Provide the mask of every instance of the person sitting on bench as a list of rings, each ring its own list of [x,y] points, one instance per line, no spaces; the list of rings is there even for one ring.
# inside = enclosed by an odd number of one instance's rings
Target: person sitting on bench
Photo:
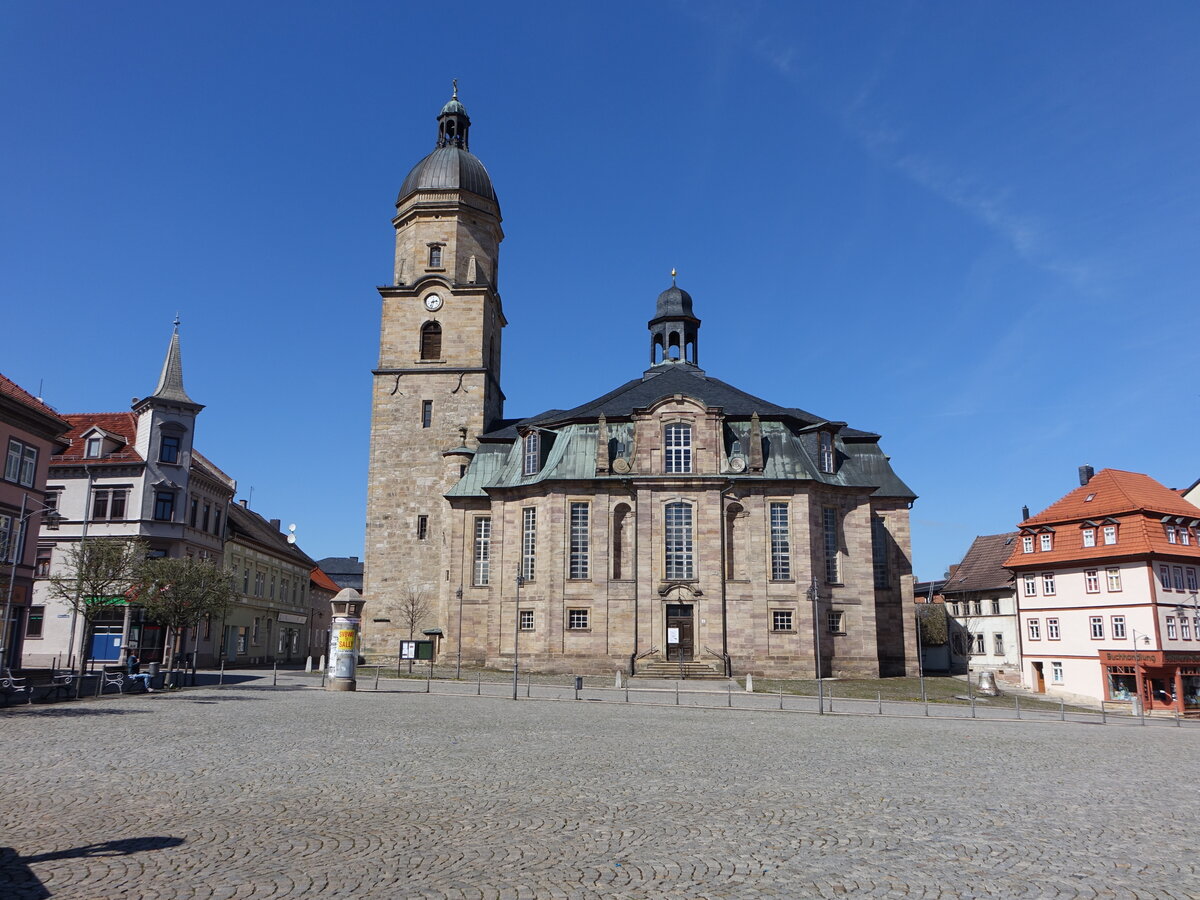
[[[153,692],[151,685],[151,675],[139,672],[140,660],[133,649],[128,651],[126,661],[128,676],[131,681],[136,681],[140,680],[147,692]]]

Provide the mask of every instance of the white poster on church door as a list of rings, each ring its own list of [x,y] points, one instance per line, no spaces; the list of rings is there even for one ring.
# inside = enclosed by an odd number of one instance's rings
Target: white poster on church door
[[[668,645],[678,645],[680,642],[680,629],[677,627],[668,627],[667,632],[668,634],[667,639]]]

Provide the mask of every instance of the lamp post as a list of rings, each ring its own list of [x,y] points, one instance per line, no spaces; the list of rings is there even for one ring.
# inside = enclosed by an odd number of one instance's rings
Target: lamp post
[[[1132,634],[1135,665],[1135,685],[1137,708],[1139,716],[1144,722],[1144,680],[1142,676],[1138,647],[1139,637],[1147,644],[1151,643],[1149,635],[1140,633],[1135,629],[1130,629]]]
[[[40,513],[46,513],[46,523],[53,528],[61,518],[56,508],[42,504],[26,513],[28,499],[28,495],[23,493],[20,515],[10,536],[3,562],[9,566],[9,577],[3,609],[3,617],[0,621],[0,670],[11,665],[11,661],[6,657],[10,638],[9,625],[12,607],[16,570],[25,549],[25,525],[28,519]]]
[[[520,590],[525,580],[519,567],[515,580],[516,588],[516,605],[514,639],[513,684],[513,700],[517,700],[518,692],[519,655],[520,611]]]
[[[456,596],[458,603],[457,653],[456,672],[456,680],[460,680],[461,676],[462,636],[463,596],[463,589],[461,584],[456,591]]]
[[[821,654],[819,603],[819,592],[817,580],[814,575],[808,592],[813,605],[814,633],[816,657],[816,671],[818,686],[819,713],[824,714],[823,691],[823,670]]]

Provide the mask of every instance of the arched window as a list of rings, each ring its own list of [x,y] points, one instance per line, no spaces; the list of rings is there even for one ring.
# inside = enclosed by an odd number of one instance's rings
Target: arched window
[[[680,423],[666,425],[664,437],[664,447],[665,473],[692,473],[692,430],[690,424]]]
[[[612,579],[617,580],[633,578],[632,559],[633,527],[631,506],[622,502],[616,506],[613,512],[612,537]]]
[[[425,360],[435,360],[441,358],[442,336],[442,328],[438,322],[428,322],[421,328],[421,342],[420,359]]]
[[[442,245],[434,244],[429,246],[429,267],[441,267],[442,263]]]
[[[683,502],[672,502],[665,507],[665,577],[669,580],[692,580],[694,575],[693,512],[690,504]]]

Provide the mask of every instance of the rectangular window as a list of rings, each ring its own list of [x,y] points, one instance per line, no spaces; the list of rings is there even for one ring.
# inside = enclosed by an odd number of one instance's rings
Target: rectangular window
[[[422,428],[431,428],[432,419],[433,401],[429,400],[424,400],[422,403],[422,409],[421,416]]]
[[[249,568],[243,568],[243,573],[242,593],[249,596],[249,584],[250,572]]]
[[[1032,618],[1027,621],[1028,635],[1030,640],[1040,640],[1041,638],[1040,619]]]
[[[675,423],[666,426],[665,433],[665,473],[690,473],[692,469],[692,430],[689,424]]]
[[[534,580],[536,568],[537,512],[535,507],[527,507],[522,510],[523,521],[522,526],[522,575],[528,581]]]
[[[1087,570],[1084,572],[1085,578],[1085,589],[1087,593],[1100,593],[1098,570]]]
[[[1173,576],[1173,582],[1175,590],[1180,591],[1184,590],[1183,570],[1181,566],[1175,566],[1172,568]]]
[[[1110,525],[1103,528],[1103,542],[1107,545],[1112,545],[1117,543],[1117,527]]]
[[[1024,553],[1032,553],[1034,550],[1034,539],[1032,535],[1025,535],[1022,539],[1022,549]]]
[[[1055,585],[1055,577],[1054,573],[1042,573],[1043,594],[1046,596],[1052,596],[1056,594]]]
[[[667,505],[665,511],[665,556],[666,568],[665,577],[669,580],[689,580],[694,578],[693,533],[692,507],[688,503],[676,502]]]
[[[1059,618],[1047,618],[1046,622],[1047,640],[1059,640],[1061,637]]]
[[[827,614],[827,623],[828,631],[832,634],[843,635],[846,633],[844,612],[831,610]]]
[[[1166,616],[1166,623],[1167,639],[1174,640],[1178,638],[1177,631],[1176,618],[1173,616]]]
[[[221,535],[221,527],[222,513],[219,509],[214,512],[213,523],[213,533],[217,535]]]
[[[14,517],[3,514],[0,514],[0,561],[7,563],[19,557],[19,554],[10,554],[10,549],[12,549],[14,526],[16,521]]]
[[[1180,631],[1181,640],[1191,640],[1191,632],[1190,621],[1188,617],[1184,616],[1179,619]]]
[[[195,496],[190,497],[189,514],[189,525],[192,527],[196,527],[198,519],[199,501]]]
[[[540,446],[540,435],[536,430],[524,435],[523,444],[523,474],[527,476],[537,474],[541,467]]]
[[[973,636],[973,640],[971,650],[972,655],[982,655],[986,653],[985,644],[985,638],[984,634],[980,633]]]
[[[585,609],[568,609],[568,630],[585,630],[589,628],[589,610]]]
[[[420,541],[425,541],[428,537],[428,515],[418,515],[416,523],[416,538]]]
[[[1198,591],[1196,569],[1190,567],[1185,570],[1186,578],[1187,590],[1192,591]]]
[[[106,520],[108,517],[108,508],[109,492],[106,490],[95,490],[93,495],[92,516],[92,520]]]
[[[442,263],[442,246],[435,244],[429,245],[429,267],[434,268],[441,267]]]
[[[35,571],[34,578],[45,578],[49,577],[52,557],[52,547],[48,546],[38,546],[36,553]]]
[[[160,442],[160,452],[159,461],[164,463],[173,464],[178,464],[180,449],[180,440],[178,436],[172,435],[163,435]]]
[[[102,439],[98,437],[91,437],[86,440],[85,445],[85,456],[88,458],[100,458],[102,450]]]
[[[1090,635],[1093,640],[1102,640],[1104,636],[1103,616],[1090,616],[1089,621]]]
[[[1063,664],[1059,661],[1051,661],[1051,679],[1053,683],[1060,684],[1064,682]]]
[[[1052,551],[1052,543],[1053,537],[1051,533],[1044,532],[1039,535],[1039,545],[1040,551]]]
[[[1173,525],[1166,525],[1165,529],[1167,540],[1169,544],[1177,544],[1176,530]]]
[[[872,516],[872,555],[874,582],[875,589],[887,589],[890,585],[890,575],[888,554],[889,540],[889,535],[883,518],[879,516]]]
[[[825,572],[826,582],[833,584],[840,583],[839,547],[838,534],[838,513],[836,508],[824,507],[822,513]]]
[[[1028,574],[1024,576],[1024,595],[1027,597],[1031,597],[1036,596],[1037,592],[1036,587],[1036,576],[1032,574]]]
[[[991,614],[995,616],[1001,614],[1001,605],[1000,600],[995,598],[990,601],[991,607]]]
[[[1107,589],[1111,592],[1119,592],[1122,590],[1120,568],[1110,568],[1106,570],[1107,582]]]
[[[475,521],[474,552],[474,559],[473,576],[475,585],[483,586],[490,584],[490,561],[491,521],[490,517],[477,517]]]
[[[1004,637],[1002,633],[993,633],[993,654],[997,656],[1003,656],[1005,652],[1004,645]]]
[[[534,614],[533,610],[520,610],[519,614],[520,620],[520,631],[534,631]]]
[[[1082,530],[1083,546],[1086,547],[1094,547],[1096,544],[1096,535],[1095,528],[1086,528]]]
[[[38,639],[43,637],[44,615],[45,610],[44,606],[38,605],[29,607],[26,623],[25,638]]]
[[[1161,565],[1159,569],[1159,579],[1161,588],[1165,591],[1171,591],[1170,567],[1166,565]]]
[[[173,521],[175,503],[175,493],[168,491],[157,491],[155,496],[154,519],[158,521]]]
[[[975,616],[981,615],[981,600],[971,600],[971,614]]]
[[[1112,616],[1110,620],[1112,632],[1112,638],[1116,640],[1124,640],[1126,637],[1126,621],[1125,616]]]
[[[1186,546],[1189,546],[1191,542],[1191,531],[1189,527],[1185,526],[1179,529],[1181,543]]]
[[[571,502],[569,506],[569,579],[584,580],[590,578],[590,505],[586,502]]]
[[[822,473],[833,473],[835,470],[835,459],[833,437],[831,433],[822,431],[820,434],[820,465]]]
[[[772,631],[777,632],[789,632],[793,631],[793,611],[789,610],[772,610]]]
[[[790,505],[785,502],[770,502],[769,507],[771,551],[771,580],[787,580],[791,578],[790,563],[790,536],[789,521]]]
[[[253,626],[251,642],[254,646],[260,644],[260,637],[261,617],[254,617],[253,622]]]
[[[276,577],[273,573],[270,578],[270,583],[269,596],[272,601],[276,598]]]
[[[32,487],[34,483],[37,463],[37,448],[14,439],[9,439],[8,452],[5,469],[5,480],[15,482],[26,487]]]
[[[205,502],[204,507],[202,530],[206,532],[209,531],[210,520],[211,516],[211,503]]]

